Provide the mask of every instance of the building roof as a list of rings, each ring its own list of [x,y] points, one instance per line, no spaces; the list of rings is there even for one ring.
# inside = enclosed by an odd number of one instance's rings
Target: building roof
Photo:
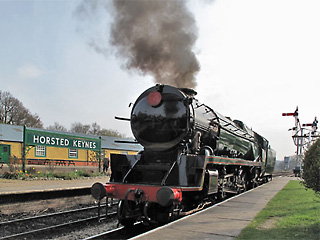
[[[19,142],[23,142],[23,126],[18,126],[7,124],[0,124],[0,141],[6,141]]]
[[[122,139],[114,137],[106,136],[101,136],[101,148],[104,149],[109,149],[125,151],[139,151],[143,149],[143,147],[138,143],[131,139]],[[2,141],[23,142],[23,126],[18,126],[7,124],[0,124],[0,141]],[[88,138],[92,138],[99,139],[99,136],[90,135],[75,133],[55,131],[43,129],[33,128],[29,128],[27,129],[41,131],[51,133],[49,132],[55,133],[73,136]],[[121,141],[123,142],[118,142]],[[131,142],[133,143],[128,143]]]

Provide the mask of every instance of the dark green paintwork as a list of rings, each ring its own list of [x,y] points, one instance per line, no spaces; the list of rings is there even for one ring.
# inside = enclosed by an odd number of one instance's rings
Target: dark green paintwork
[[[240,159],[226,158],[221,157],[217,156],[209,156],[205,158],[207,159],[207,164],[224,165],[229,165],[254,166],[258,167],[262,165],[262,162],[257,162]]]

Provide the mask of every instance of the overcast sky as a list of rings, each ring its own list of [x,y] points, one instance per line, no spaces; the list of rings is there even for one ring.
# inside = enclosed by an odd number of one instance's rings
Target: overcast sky
[[[198,29],[198,37],[194,50],[201,68],[197,76],[197,98],[222,114],[243,121],[255,131],[267,138],[276,151],[279,159],[296,152],[288,129],[294,126],[294,117],[281,117],[282,112],[293,112],[298,105],[301,123],[311,123],[316,115],[320,117],[319,99],[320,61],[320,1],[316,0],[299,1],[295,0],[215,0],[213,1],[188,1],[187,6],[194,15]],[[142,76],[135,72],[129,72],[122,68],[123,61],[110,52],[109,56],[98,54],[87,44],[92,35],[105,36],[113,17],[106,12],[90,22],[83,22],[75,16],[75,10],[81,1],[14,1],[0,0],[0,90],[9,92],[18,99],[33,113],[38,113],[46,128],[56,121],[69,129],[73,121],[88,124],[96,122],[103,128],[115,129],[131,137],[131,132],[128,122],[115,121],[114,116],[129,117],[130,112],[129,103],[134,102],[141,92],[155,84],[151,76]]]

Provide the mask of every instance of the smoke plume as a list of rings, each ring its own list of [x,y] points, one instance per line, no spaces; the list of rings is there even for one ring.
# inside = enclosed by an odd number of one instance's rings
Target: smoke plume
[[[148,74],[152,75],[157,83],[168,84],[179,87],[188,87],[193,88],[196,86],[195,75],[199,71],[200,67],[193,50],[194,45],[197,38],[197,29],[194,17],[185,5],[185,1],[177,0],[158,0],[154,1],[142,0],[113,0],[114,16],[110,31],[110,45],[114,47],[117,56],[122,58],[125,62],[124,67],[129,70],[136,70],[143,75]],[[104,54],[104,48],[96,44],[91,44],[95,50]],[[92,5],[92,1],[86,1],[88,3]]]

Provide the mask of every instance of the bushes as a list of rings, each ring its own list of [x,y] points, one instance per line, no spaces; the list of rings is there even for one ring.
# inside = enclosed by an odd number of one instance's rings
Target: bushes
[[[303,185],[307,188],[314,190],[317,195],[320,196],[320,139],[319,139],[306,151],[303,163],[304,163],[302,176],[303,180]]]
[[[67,180],[78,179],[86,177],[91,177],[91,175],[84,171],[80,170],[75,170],[74,172],[58,173],[53,173],[53,177],[56,178]]]
[[[30,176],[31,175],[26,172],[24,173],[20,170],[21,171],[15,170],[17,171],[7,171],[3,174],[2,178],[11,179],[17,179],[24,180],[29,178]]]

